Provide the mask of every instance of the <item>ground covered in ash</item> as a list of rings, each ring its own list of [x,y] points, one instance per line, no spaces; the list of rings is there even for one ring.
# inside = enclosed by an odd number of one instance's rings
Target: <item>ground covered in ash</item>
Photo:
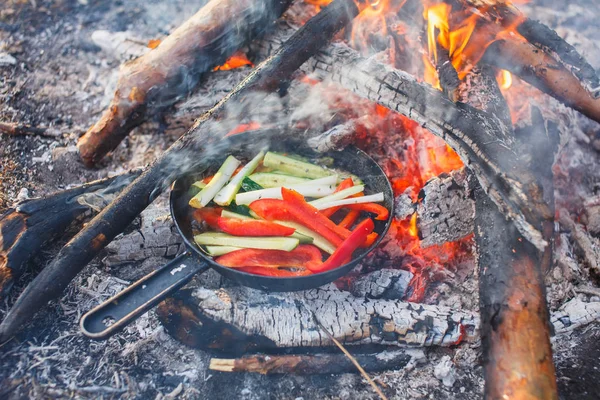
[[[198,9],[205,1],[154,1],[47,0],[29,1],[7,0],[0,11],[0,121],[24,123],[47,129],[44,136],[0,137],[0,210],[18,199],[36,196],[147,164],[175,140],[182,127],[171,120],[171,125],[161,120],[151,121],[138,128],[98,169],[85,169],[80,163],[74,146],[78,137],[90,126],[110,100],[123,54],[107,51],[91,38],[95,31],[124,32],[131,47],[142,46],[150,39],[161,38]],[[368,399],[377,398],[361,375],[268,377],[250,374],[232,374],[213,372],[207,369],[212,354],[186,347],[169,337],[152,311],[104,343],[92,341],[81,335],[77,325],[82,313],[124,288],[129,282],[103,268],[97,261],[88,266],[73,282],[60,300],[53,302],[34,319],[26,332],[0,348],[0,398],[147,398],[338,399]],[[425,360],[410,368],[373,375],[390,398],[439,398],[476,399],[482,397],[483,381],[478,342],[452,348],[433,348],[425,350]],[[566,399],[596,398],[598,391],[598,323],[573,333],[562,335],[554,341],[561,396]],[[527,10],[548,23],[584,52],[596,67],[600,66],[600,48],[592,40],[600,30],[593,14],[585,11],[594,1],[581,0],[557,4],[544,0],[540,7],[530,5]],[[598,154],[588,143],[599,131],[598,126],[576,117],[574,124],[580,127],[561,159],[561,170],[586,171],[578,181],[582,186],[580,196],[597,195],[600,190],[597,164]],[[564,279],[584,279],[583,267],[557,266],[549,281],[549,298],[554,310],[571,297],[578,296],[587,301],[600,301],[590,293],[576,293],[572,284],[564,284]],[[226,93],[248,70],[215,72],[199,91],[207,94],[189,106],[198,115]],[[460,276],[462,293],[476,294],[476,278],[472,271]],[[0,320],[31,276],[26,274],[11,296],[0,305]],[[448,294],[439,301],[473,310],[474,297],[463,301]],[[38,258],[31,271],[41,268],[58,251],[57,245]],[[569,177],[561,174],[564,184]]]

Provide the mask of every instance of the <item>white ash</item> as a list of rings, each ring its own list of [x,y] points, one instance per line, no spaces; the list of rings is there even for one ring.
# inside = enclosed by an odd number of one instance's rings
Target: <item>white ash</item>
[[[445,355],[434,368],[434,375],[437,379],[441,380],[445,387],[452,387],[456,381],[456,376],[455,367],[450,357]]]
[[[353,281],[351,285],[350,292],[356,297],[382,298],[389,299],[402,299],[413,276],[412,272],[398,269],[381,269],[360,276]]]

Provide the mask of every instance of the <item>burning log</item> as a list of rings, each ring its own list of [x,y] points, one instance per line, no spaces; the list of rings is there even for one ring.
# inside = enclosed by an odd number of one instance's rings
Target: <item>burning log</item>
[[[263,355],[247,356],[236,359],[225,359],[211,358],[209,366],[210,370],[225,372],[252,372],[266,375],[279,374],[290,374],[301,375],[354,373],[358,372],[356,368],[344,354],[319,354],[317,355]],[[398,370],[405,367],[409,364],[414,364],[423,360],[425,356],[421,349],[388,351],[372,354],[355,354],[355,358],[366,372],[379,372],[389,370]]]
[[[451,103],[442,93],[416,81],[414,77],[371,59],[362,58],[353,50],[342,44],[334,44],[314,57],[306,69],[323,79],[331,79],[361,96],[374,101],[385,107],[398,112],[418,122],[433,133],[446,141],[459,155],[467,167],[473,170],[487,193],[499,207],[504,215],[513,220],[521,233],[538,248],[543,249],[547,243],[538,227],[530,222],[551,214],[547,205],[535,194],[537,186],[533,177],[518,160],[518,154],[514,150],[512,129],[499,118],[482,112],[468,105]],[[489,132],[501,132],[497,138]]]
[[[550,338],[550,329],[542,270],[547,270],[552,261],[552,245],[547,246],[546,251],[540,251],[523,237],[515,226],[506,220],[498,208],[488,197],[478,183],[473,180],[475,203],[475,237],[478,251],[481,328],[486,385],[485,392],[487,398],[558,398]],[[541,131],[542,124],[534,124],[529,136],[514,144],[527,151],[544,153],[543,157],[530,157],[530,169],[540,176],[539,171],[543,171],[542,176],[551,174],[551,168],[556,147],[557,131],[550,134]],[[478,103],[485,110],[489,99],[497,98],[492,102],[498,108],[502,98],[493,73],[487,69],[483,69],[479,81],[482,88],[488,88],[487,96]],[[553,220],[551,216],[538,222],[547,241],[551,244]],[[544,144],[540,138],[546,138],[545,148],[550,151],[529,147],[535,143]],[[546,196],[553,196],[553,192],[545,190]]]
[[[460,82],[457,71],[452,64],[447,50],[445,49],[437,43],[437,49],[436,53],[438,58],[436,65],[436,68],[440,85],[444,93],[452,102],[456,102],[459,98],[458,89]]]
[[[15,280],[23,274],[28,264],[39,252],[43,246],[66,231],[68,227],[78,220],[82,222],[83,216],[91,211],[98,211],[114,198],[139,172],[133,172],[126,174],[93,182],[71,189],[56,193],[42,198],[27,200],[5,211],[0,217],[0,299],[4,297],[10,290]]]
[[[499,40],[490,45],[484,56],[482,61],[510,71],[524,80],[568,106],[573,108],[593,120],[600,122],[600,98],[593,98],[582,85],[580,80],[568,70],[559,62],[549,55],[530,44],[518,39],[506,38],[508,39]]]
[[[42,271],[21,295],[0,326],[0,344],[8,339],[34,314],[49,301],[59,295],[78,272],[102,250],[116,235],[120,233],[178,176],[193,168],[206,167],[210,162],[210,154],[207,149],[217,144],[228,131],[223,129],[222,121],[215,121],[216,117],[226,116],[226,107],[230,102],[241,101],[248,93],[271,92],[277,89],[308,59],[333,37],[335,33],[347,24],[360,12],[353,0],[335,0],[301,28],[272,56],[259,65],[238,86],[211,109],[198,119],[192,128],[173,145],[97,216],[64,247],[50,265]],[[180,161],[187,156],[190,162],[182,166]]]
[[[441,307],[397,301],[354,297],[350,293],[338,290],[334,284],[309,291],[280,294],[263,292],[248,288],[238,287],[214,291],[199,287],[180,291],[159,305],[157,311],[159,318],[171,335],[189,346],[241,353],[253,351],[269,351],[291,348],[302,348],[331,347],[335,344],[322,332],[311,314],[316,313],[321,324],[338,340],[345,345],[378,345],[401,346],[407,345],[430,346],[436,345],[449,346],[471,339],[477,334],[478,318],[474,314]]]
[[[265,2],[258,2],[250,0],[212,0],[193,16],[162,41],[156,48],[144,55],[122,66],[115,95],[109,107],[94,126],[79,140],[78,147],[82,160],[86,165],[91,166],[98,162],[104,155],[113,150],[130,131],[144,121],[148,115],[152,115],[183,97],[195,87],[202,74],[221,64],[238,49],[246,44],[253,38],[263,33],[287,8],[291,4],[291,0],[269,0]]]

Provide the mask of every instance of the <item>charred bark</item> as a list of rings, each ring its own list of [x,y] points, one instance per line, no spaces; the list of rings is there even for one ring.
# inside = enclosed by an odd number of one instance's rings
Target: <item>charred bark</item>
[[[34,314],[50,300],[59,295],[78,272],[102,250],[116,235],[120,233],[177,177],[192,169],[199,169],[210,164],[212,153],[227,132],[216,118],[226,118],[226,106],[252,93],[275,91],[307,60],[332,38],[334,34],[355,17],[360,12],[353,0],[336,0],[309,21],[290,38],[278,52],[256,67],[238,86],[211,109],[198,119],[192,128],[176,142],[76,236],[62,249],[53,261],[23,292],[0,326],[0,343],[8,339]],[[190,161],[182,164],[183,159]]]
[[[116,92],[111,104],[98,121],[78,142],[79,152],[84,163],[89,166],[93,165],[109,152],[113,150],[130,131],[144,121],[147,115],[151,115],[170,105],[187,94],[196,86],[202,74],[221,64],[237,50],[265,31],[287,8],[291,4],[291,0],[271,0],[260,2],[249,0],[212,0],[204,7],[161,42],[157,48],[134,60],[126,63],[122,66]]]
[[[209,369],[224,372],[250,372],[268,375],[279,374],[309,375],[314,374],[328,374],[357,373],[358,371],[349,359],[344,354],[320,354],[318,355],[263,355],[247,356],[236,359],[211,359]],[[379,372],[389,370],[397,370],[405,367],[410,363],[414,364],[425,357],[422,351],[416,350],[399,350],[373,354],[357,354],[353,356],[366,372]]]
[[[558,398],[550,339],[550,329],[542,270],[547,270],[552,261],[553,217],[539,220],[537,224],[549,244],[544,251],[540,251],[523,237],[513,224],[506,220],[497,207],[487,196],[477,182],[473,178],[473,190],[475,201],[475,238],[478,253],[481,330],[483,349],[483,359],[486,382],[485,394],[487,398]],[[535,125],[526,133],[518,137],[521,152],[529,155],[527,166],[537,178],[551,178],[551,169],[557,144],[549,139],[557,138],[557,132],[548,133],[542,128],[546,125],[535,120]],[[489,68],[484,68],[473,82],[479,89],[480,96],[470,100],[485,110],[502,110],[502,98],[493,73]],[[542,186],[546,192],[547,197],[553,198],[553,187],[546,188]],[[544,155],[536,157],[536,152]]]
[[[330,79],[360,95],[398,112],[416,121],[447,142],[459,155],[467,167],[474,171],[482,186],[504,215],[513,220],[521,233],[538,248],[543,249],[547,244],[536,222],[551,214],[549,208],[537,194],[539,190],[535,178],[524,166],[515,150],[513,130],[496,116],[482,112],[468,105],[461,103],[454,104],[441,93],[426,85],[417,82],[415,78],[401,71],[395,70],[372,59],[362,58],[353,50],[342,44],[334,44],[314,57],[305,69],[323,79]],[[489,132],[498,132],[497,137]]]
[[[428,346],[436,345],[449,346],[471,339],[477,335],[478,318],[474,314],[441,307],[390,300],[360,298],[339,290],[333,284],[322,288],[301,292],[278,294],[271,294],[247,288],[239,287],[214,291],[201,288],[183,290],[159,305],[157,311],[159,318],[169,333],[182,342],[193,347],[241,353],[256,351],[271,351],[295,348],[312,348],[331,347],[335,344],[322,332],[312,316],[313,311],[319,316],[319,321],[334,337],[345,345]]]
[[[23,274],[31,260],[38,254],[45,244],[64,234],[68,227],[77,222],[82,222],[83,216],[92,211],[98,211],[114,198],[138,173],[130,173],[94,182],[36,199],[27,200],[5,211],[0,217],[0,300],[10,291],[15,280]]]

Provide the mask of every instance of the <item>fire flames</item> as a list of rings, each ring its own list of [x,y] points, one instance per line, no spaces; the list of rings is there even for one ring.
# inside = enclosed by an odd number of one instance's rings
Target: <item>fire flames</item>
[[[212,71],[223,71],[230,70],[247,66],[255,66],[247,57],[243,52],[237,52],[229,58],[223,65],[215,67]]]

